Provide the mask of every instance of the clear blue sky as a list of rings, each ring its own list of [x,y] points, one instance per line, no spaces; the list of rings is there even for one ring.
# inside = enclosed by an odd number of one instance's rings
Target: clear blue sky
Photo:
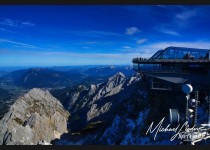
[[[170,5],[104,5],[48,5],[36,5],[32,6],[26,5],[22,6],[20,5],[12,6],[0,5],[0,66],[52,66],[73,65],[118,64],[132,64],[131,62],[133,57],[149,57],[157,50],[166,48],[168,46],[179,46],[201,48],[210,48],[210,6],[202,5]]]

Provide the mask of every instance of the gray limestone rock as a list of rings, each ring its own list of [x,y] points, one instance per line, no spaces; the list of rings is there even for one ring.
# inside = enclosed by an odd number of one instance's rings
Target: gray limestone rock
[[[67,133],[67,121],[70,114],[63,108],[62,104],[47,91],[48,90],[44,91],[40,89],[34,88],[27,93],[23,96],[18,98],[14,104],[11,107],[8,113],[6,113],[0,122],[0,145],[32,145],[36,144],[40,141],[45,140],[48,144],[52,140],[60,137],[63,133]]]

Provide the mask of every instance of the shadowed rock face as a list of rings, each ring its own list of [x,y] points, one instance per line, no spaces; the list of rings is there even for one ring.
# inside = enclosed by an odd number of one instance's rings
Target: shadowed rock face
[[[111,77],[105,82],[96,85],[92,84],[88,87],[84,86],[80,86],[75,88],[66,89],[62,90],[52,91],[50,92],[61,101],[66,109],[67,109],[71,112],[72,116],[69,121],[69,126],[70,130],[75,132],[82,129],[88,124],[92,122],[103,121],[109,121],[113,116],[113,112],[118,105],[125,99],[129,96],[136,84],[140,78],[138,77],[126,77],[123,73],[119,72]]]
[[[41,141],[44,141],[48,143],[52,140],[60,137],[63,133],[67,133],[67,124],[68,118],[70,114],[63,108],[62,104],[47,91],[44,91],[40,89],[34,88],[27,93],[23,96],[18,98],[16,102],[12,105],[8,113],[6,113],[0,122],[0,145],[30,145],[37,144]]]
[[[167,133],[159,134],[157,140],[154,140],[154,134],[150,134],[146,135],[148,128],[153,121],[155,125],[164,117],[168,117],[168,109],[182,107],[179,90],[173,93],[164,91],[160,92],[150,90],[150,80],[144,76],[142,77],[134,76],[127,79],[123,74],[119,73],[114,76],[110,77],[108,81],[99,85],[92,85],[88,88],[84,88],[87,100],[78,98],[75,104],[81,101],[85,104],[81,107],[73,113],[69,123],[71,128],[75,124],[76,128],[85,118],[88,122],[86,126],[79,130],[70,130],[74,133],[67,134],[59,140],[55,141],[55,144],[62,145],[132,145],[175,145],[179,144],[179,140],[170,141],[171,133]],[[168,125],[167,118],[163,125],[164,126]],[[93,125],[95,122],[99,126]],[[76,118],[74,113],[77,113]],[[90,97],[87,97],[88,93]],[[69,93],[70,96],[72,93]]]

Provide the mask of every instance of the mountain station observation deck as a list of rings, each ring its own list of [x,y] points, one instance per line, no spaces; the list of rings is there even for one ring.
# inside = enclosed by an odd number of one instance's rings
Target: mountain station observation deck
[[[172,83],[178,84],[182,84],[189,83],[202,87],[205,86],[210,87],[210,49],[184,48],[186,47],[168,47],[163,50],[160,50],[155,53],[151,58],[147,59],[139,57],[140,58],[135,58],[132,60],[133,64],[133,70],[134,70],[142,74],[148,75],[154,79],[152,83],[152,88],[155,89],[171,89]],[[157,84],[159,83],[165,83],[163,84]],[[157,86],[154,86],[154,82],[155,84]],[[161,81],[166,81],[164,82]]]

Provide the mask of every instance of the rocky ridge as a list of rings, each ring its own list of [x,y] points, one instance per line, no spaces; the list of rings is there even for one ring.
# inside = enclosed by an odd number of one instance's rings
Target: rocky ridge
[[[135,76],[131,77],[126,77],[123,73],[119,72],[108,79],[107,82],[103,82],[98,84],[91,84],[89,87],[81,85],[76,88],[64,89],[66,90],[51,91],[52,95],[59,99],[65,107],[65,108],[69,110],[72,116],[69,123],[71,130],[80,130],[86,126],[90,123],[101,121],[105,121],[109,122],[113,117],[112,113],[117,106],[125,99],[130,95],[133,89],[135,84],[139,81],[140,77]]]
[[[68,118],[70,114],[65,110],[60,102],[49,93],[49,91],[44,91],[38,88],[34,88],[27,93],[21,97],[19,97],[16,101],[11,107],[8,113],[6,113],[0,122],[0,145],[35,145],[41,143],[41,141],[45,143],[50,143],[51,140],[58,138],[64,133],[67,133],[67,124]]]

